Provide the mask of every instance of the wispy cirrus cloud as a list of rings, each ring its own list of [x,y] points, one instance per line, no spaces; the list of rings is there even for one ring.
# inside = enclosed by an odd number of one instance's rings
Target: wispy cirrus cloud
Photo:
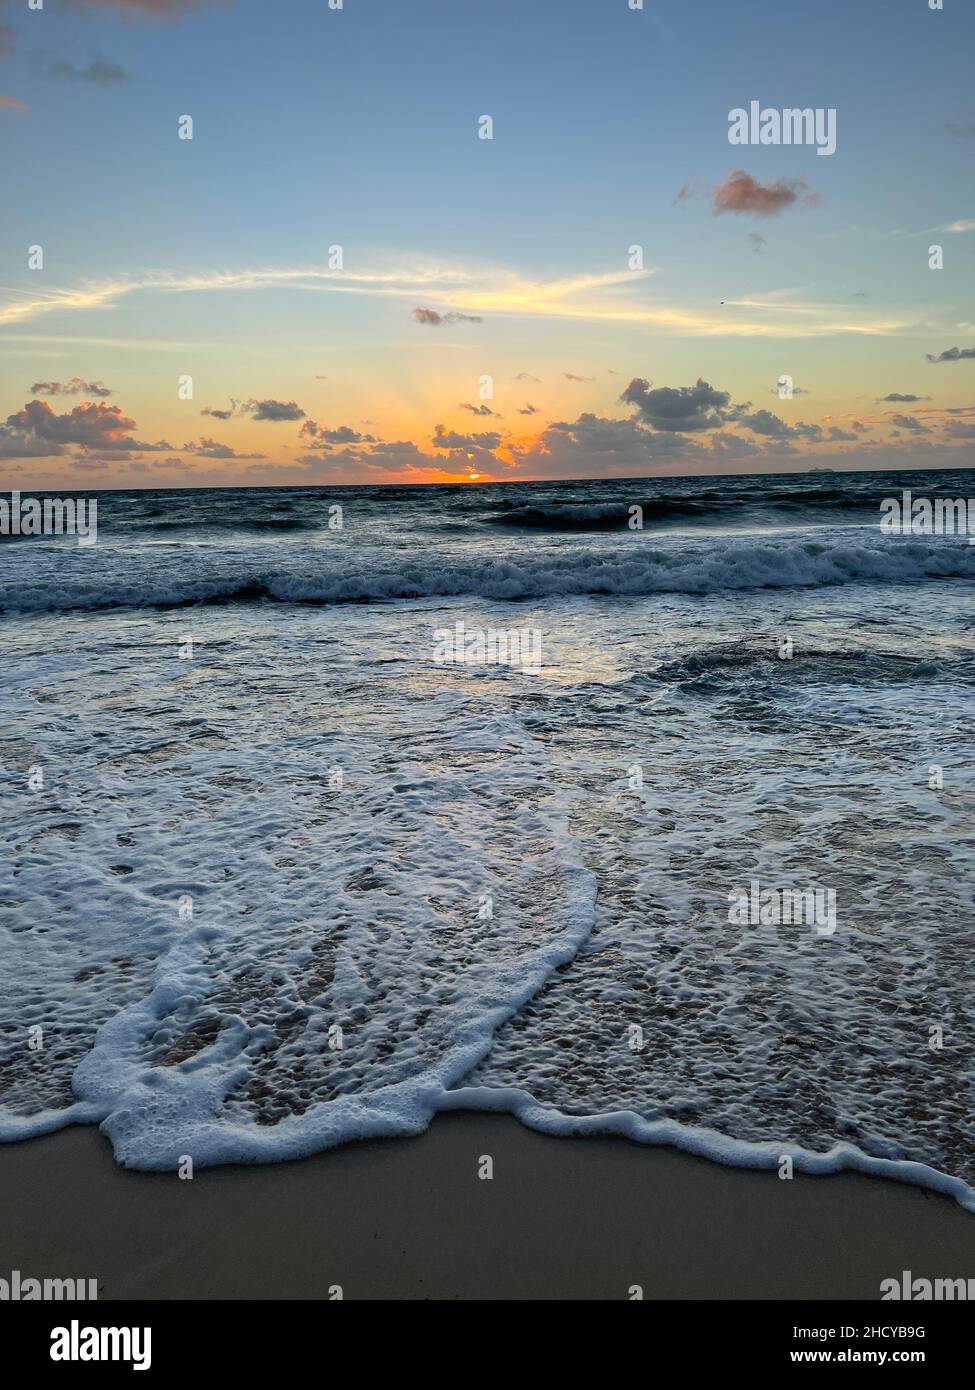
[[[837,333],[881,335],[901,331],[911,322],[888,311],[852,311],[851,306],[798,300],[794,291],[782,290],[749,299],[726,301],[720,310],[712,303],[681,306],[649,300],[646,283],[654,271],[629,269],[541,280],[502,267],[429,263],[415,260],[398,267],[339,271],[324,267],[246,269],[230,271],[137,273],[45,291],[17,291],[18,297],[0,303],[0,326],[27,323],[51,314],[73,314],[111,308],[129,296],[180,293],[246,292],[264,290],[357,295],[398,300],[422,299],[441,308],[423,308],[423,322],[430,324],[501,316],[645,326],[688,336],[811,337]],[[748,313],[729,313],[729,307]],[[452,306],[463,303],[463,313]]]

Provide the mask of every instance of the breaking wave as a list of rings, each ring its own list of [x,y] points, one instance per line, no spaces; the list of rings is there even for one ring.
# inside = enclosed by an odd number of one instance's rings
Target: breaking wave
[[[324,551],[292,553],[280,567],[263,571],[232,555],[161,554],[134,562],[130,555],[102,566],[96,578],[87,578],[88,557],[60,550],[61,576],[8,582],[0,599],[0,612],[23,613],[235,603],[339,604],[471,595],[504,601],[546,597],[598,595],[640,596],[658,593],[704,594],[723,591],[831,586],[863,582],[902,583],[930,579],[975,579],[975,548],[953,538],[884,538],[773,540],[728,537],[663,549],[643,544],[625,553],[587,550],[519,554],[506,558],[426,555],[406,560],[400,555],[365,568],[355,561],[344,565]]]

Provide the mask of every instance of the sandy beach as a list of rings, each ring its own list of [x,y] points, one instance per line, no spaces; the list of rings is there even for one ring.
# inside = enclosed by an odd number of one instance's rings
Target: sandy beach
[[[855,1175],[779,1180],[774,1173],[735,1170],[669,1150],[646,1148],[613,1138],[558,1139],[530,1132],[509,1116],[462,1113],[443,1115],[419,1138],[352,1144],[297,1163],[204,1170],[192,1180],[120,1170],[105,1139],[93,1128],[70,1130],[0,1151],[2,1268],[37,1277],[98,1278],[100,1299],[327,1299],[339,1285],[344,1299],[467,1300],[625,1300],[637,1284],[646,1299],[879,1299],[880,1280],[909,1269],[917,1275],[971,1277],[975,1272],[975,1219],[948,1199],[908,1185]],[[493,1158],[493,1179],[478,1178],[479,1160]]]

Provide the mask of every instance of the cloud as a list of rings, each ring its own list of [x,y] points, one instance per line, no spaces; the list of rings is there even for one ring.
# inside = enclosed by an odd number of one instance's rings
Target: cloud
[[[14,98],[7,96],[0,96],[0,109],[8,109],[28,112],[29,108],[25,104]]]
[[[437,326],[459,322],[479,323],[483,322],[483,317],[451,311],[442,314],[432,309],[420,307],[416,307],[412,311],[411,317],[418,323],[430,326]]]
[[[706,456],[706,451],[681,434],[654,432],[634,420],[605,418],[586,411],[573,422],[552,422],[532,445],[524,449],[511,447],[520,472],[531,476],[588,477],[612,474],[626,477],[657,465],[672,466],[677,462]]]
[[[530,403],[527,403],[523,408],[519,408],[518,413],[523,415],[530,416],[539,413],[537,407]]]
[[[911,403],[930,400],[930,396],[921,396],[909,393],[892,392],[882,398],[878,398],[876,403]]]
[[[869,318],[860,313],[851,318],[849,305],[790,299],[791,291],[774,291],[746,300],[727,301],[735,313],[647,302],[639,293],[651,271],[618,271],[595,275],[585,274],[547,281],[532,280],[502,267],[474,266],[468,269],[416,261],[405,266],[349,272],[323,267],[197,272],[149,272],[10,296],[0,304],[0,325],[21,324],[52,313],[81,312],[115,306],[123,297],[144,293],[209,293],[272,290],[304,293],[362,295],[378,298],[441,300],[448,305],[462,295],[471,309],[523,318],[648,326],[686,336],[809,337],[840,333],[874,336],[904,332],[914,321],[907,315],[879,309]],[[449,321],[452,311],[424,310],[432,326]]]
[[[809,439],[818,441],[822,436],[822,428],[818,425],[809,425],[799,421],[792,427],[773,413],[765,409],[760,409],[753,413],[740,416],[740,423],[758,435],[779,440]]]
[[[797,203],[812,205],[818,201],[819,195],[808,190],[803,179],[782,179],[763,184],[743,170],[733,170],[723,183],[715,186],[712,193],[714,214],[730,213],[760,216],[772,216]]]
[[[221,444],[211,438],[201,437],[199,444],[187,443],[183,445],[183,452],[199,457],[215,459],[263,459],[265,455],[258,453],[239,453],[229,446]]]
[[[952,438],[965,439],[975,439],[975,423],[957,420],[953,420],[946,423],[945,428],[945,433]]]
[[[81,444],[87,446],[116,447],[123,436],[135,428],[135,421],[123,415],[120,407],[89,403],[83,403],[58,416],[45,401],[33,400],[7,418],[4,427],[56,444]]]
[[[502,436],[499,432],[493,431],[464,435],[446,429],[442,424],[437,424],[431,442],[435,448],[452,450],[457,449],[474,449],[493,450],[500,446]]]
[[[52,457],[64,455],[69,448],[79,448],[83,454],[111,454],[114,461],[128,457],[129,452],[172,452],[173,446],[164,440],[153,443],[132,438],[135,421],[123,414],[120,407],[85,401],[62,414],[57,414],[46,401],[34,399],[9,416],[0,427],[0,457]]]
[[[125,69],[97,54],[85,68],[81,68],[72,63],[60,61],[52,63],[47,70],[52,75],[74,79],[97,85],[108,86],[119,84],[129,80],[129,74]]]
[[[12,56],[15,50],[15,32],[11,25],[0,25],[0,58]]]
[[[241,409],[252,416],[256,421],[277,422],[297,421],[305,418],[305,412],[293,401],[285,403],[273,399],[259,400],[251,399]]]
[[[827,438],[832,441],[856,442],[858,436],[854,432],[844,430],[837,426],[833,426],[829,429]]]
[[[157,18],[174,18],[184,14],[192,9],[201,8],[209,4],[229,5],[232,0],[75,0],[75,4],[88,9],[107,9],[134,16],[145,15]]]
[[[536,384],[540,384],[541,379],[538,378],[527,372],[520,372],[513,377],[513,380],[518,381],[528,381]]]
[[[311,420],[306,420],[298,434],[300,438],[309,438],[315,441],[313,447],[328,450],[337,445],[342,445],[368,443],[372,444],[378,442],[374,436],[361,433],[346,425],[333,428],[322,426]]]
[[[566,380],[579,383],[592,382],[596,378],[592,377],[583,376],[568,372],[561,373]]]
[[[946,122],[945,127],[950,133],[963,138],[968,138],[975,137],[975,123],[963,124],[952,122]]]
[[[466,403],[461,403],[458,408],[477,416],[500,418],[498,414],[485,404],[477,405]]]
[[[135,421],[123,415],[120,407],[85,402],[62,414],[56,414],[46,402],[34,399],[18,411],[11,414],[0,428],[0,442],[16,443],[15,436],[27,443],[32,442],[48,446],[45,451],[53,455],[62,454],[66,445],[79,445],[87,449],[112,450],[133,448],[130,432],[135,428]]]
[[[737,416],[744,407],[732,407],[730,394],[716,389],[700,378],[694,386],[674,388],[667,387],[653,388],[647,380],[635,377],[619,396],[620,401],[636,407],[640,420],[656,430],[686,432],[715,429]]]
[[[201,410],[201,415],[217,418],[222,421],[226,421],[232,418],[237,410],[237,403],[232,401],[229,409],[221,409],[206,407]]]
[[[110,462],[114,466],[116,462],[114,459],[110,461],[105,459],[85,457],[80,457],[72,460],[69,466],[74,470],[80,471],[99,472],[105,471],[109,466]]]
[[[938,355],[926,354],[927,361],[934,364],[971,359],[975,359],[975,348],[960,348],[956,346],[944,350]]]
[[[99,397],[107,397],[114,393],[100,381],[87,382],[79,377],[75,377],[64,383],[55,381],[49,382],[35,382],[30,388],[32,395],[62,396],[85,395]]]
[[[761,252],[768,243],[766,238],[760,234],[755,232],[748,232],[747,237],[756,253]]]
[[[892,417],[893,424],[912,433],[919,434],[926,434],[931,431],[914,417],[901,414],[897,414]]]

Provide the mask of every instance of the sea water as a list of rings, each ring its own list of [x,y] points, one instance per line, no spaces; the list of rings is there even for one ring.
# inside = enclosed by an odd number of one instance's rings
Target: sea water
[[[919,496],[975,496],[975,473],[670,479],[475,486],[100,493],[98,545],[34,537],[0,539],[0,791],[0,1139],[16,1140],[73,1122],[101,1123],[121,1163],[141,1169],[283,1159],[365,1136],[416,1133],[445,1107],[504,1108],[550,1133],[615,1132],[753,1166],[879,1171],[939,1187],[975,1208],[972,747],[974,549],[963,536],[882,535],[880,501],[908,486]],[[436,660],[436,635],[463,631],[539,633],[540,661]],[[731,920],[730,903],[756,885],[774,901],[791,891],[833,894],[835,931],[782,917]]]

